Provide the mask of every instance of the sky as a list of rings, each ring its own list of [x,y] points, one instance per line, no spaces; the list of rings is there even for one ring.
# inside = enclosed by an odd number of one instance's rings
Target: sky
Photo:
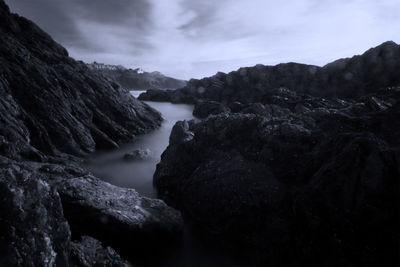
[[[336,59],[360,54],[370,48],[390,40],[400,43],[400,0],[394,0],[200,0],[6,0],[12,11],[33,20],[57,41],[67,48],[73,58],[87,62],[95,61],[110,64],[121,65],[131,68],[141,67],[146,71],[159,71],[166,75],[182,79],[199,78],[213,75],[219,71],[228,72],[239,68],[258,64],[271,65],[288,62],[297,62],[322,66]]]

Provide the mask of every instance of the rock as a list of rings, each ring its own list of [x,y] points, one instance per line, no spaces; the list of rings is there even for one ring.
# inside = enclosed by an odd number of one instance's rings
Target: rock
[[[0,173],[0,266],[67,266],[69,261],[70,232],[68,224],[64,217],[60,199],[58,193],[45,181],[32,175],[29,171],[14,164],[1,165]]]
[[[323,67],[293,63],[281,64],[274,66],[266,66],[260,65],[240,69],[227,74],[219,73],[211,77],[207,77],[199,80],[195,79],[190,80],[186,86],[175,91],[167,92],[163,95],[163,101],[171,101],[172,95],[175,103],[188,103],[195,104],[198,100],[215,101],[228,104],[237,101],[247,104],[259,102],[263,104],[274,104],[288,108],[299,100],[305,94],[316,97],[335,98],[355,98],[374,93],[383,88],[391,87],[396,88],[400,83],[399,73],[400,65],[400,46],[393,42],[386,42],[367,51],[362,55],[335,61]],[[153,96],[149,94],[146,100],[151,100],[152,97],[159,98],[157,94]]]
[[[187,142],[192,140],[194,136],[193,132],[189,131],[189,123],[186,121],[178,121],[174,126],[171,132],[169,143],[170,141],[170,144],[177,144],[181,142]]]
[[[133,189],[119,188],[91,176],[60,181],[58,188],[61,197],[65,215],[70,225],[73,235],[77,236],[86,235],[93,236],[104,244],[112,247],[128,259],[137,262],[157,260],[168,254],[170,249],[177,245],[180,239],[183,226],[182,218],[179,212],[167,206],[163,201],[142,197]]]
[[[126,160],[143,160],[148,159],[151,155],[151,151],[148,149],[138,149],[131,152],[125,154],[123,158]]]
[[[229,108],[222,104],[218,102],[212,101],[198,101],[195,106],[193,111],[193,115],[196,117],[201,118],[205,118],[211,115],[217,115],[217,114],[230,112]]]
[[[373,110],[377,111],[381,111],[385,110],[390,107],[392,106],[392,104],[384,101],[372,96],[373,97],[368,98],[366,102],[367,107],[368,107]]]
[[[184,217],[194,224],[199,234],[208,238],[219,248],[227,247],[240,252],[249,265],[342,266],[389,266],[398,264],[398,220],[399,186],[400,126],[398,118],[400,114],[400,94],[394,92],[374,95],[384,101],[398,103],[379,111],[362,106],[354,113],[352,107],[359,105],[355,100],[343,101],[336,99],[304,98],[290,110],[277,105],[270,105],[266,108],[271,116],[248,114],[224,114],[212,116],[201,122],[178,122],[172,131],[170,143],[157,167],[154,180],[159,196],[169,204],[182,211]],[[186,133],[195,137],[186,140]]]
[[[15,14],[11,14],[1,0],[0,37],[0,151],[1,155],[16,159],[26,159],[38,161],[46,161],[46,156],[53,156],[63,154],[83,156],[98,149],[108,149],[117,147],[121,144],[132,141],[136,135],[145,133],[159,126],[162,120],[161,115],[149,106],[135,99],[125,90],[92,71],[82,62],[78,62],[68,56],[67,51],[33,23],[26,19]]]
[[[83,236],[80,241],[76,241],[71,243],[71,262],[73,266],[87,267],[98,266],[115,266],[128,267],[132,266],[130,263],[122,259],[112,248],[108,247],[104,248],[101,243],[97,240],[91,237],[87,236]]]
[[[228,106],[233,113],[235,113],[240,112],[243,108],[243,104],[237,101],[234,102],[230,103],[229,102]]]
[[[140,100],[147,101],[166,102],[171,102],[170,90],[163,90],[149,89],[144,93],[140,94],[138,98]]]
[[[126,230],[128,239],[134,235],[135,239],[124,240],[117,248],[141,247],[137,252],[146,251],[133,260],[148,264],[146,259],[163,253],[154,253],[151,249],[162,250],[166,247],[170,248],[179,237],[182,222],[178,212],[168,207],[161,201],[142,198],[133,190],[102,186],[101,182],[91,176],[91,187],[83,182],[79,184],[76,177],[86,177],[88,172],[80,167],[82,157],[99,149],[115,148],[124,143],[133,141],[136,135],[146,133],[160,126],[162,119],[160,113],[132,97],[129,92],[92,71],[82,62],[78,62],[68,56],[68,52],[32,22],[16,14],[11,14],[4,1],[0,0],[0,225],[0,266],[98,266],[123,265],[127,263],[109,248],[102,249],[99,241],[86,237],[80,242],[71,242],[70,222],[73,227],[72,236],[86,236],[92,231],[102,237],[109,237],[101,240],[105,246],[117,243]],[[74,190],[71,196],[64,190],[63,206],[56,188],[69,184],[72,189],[74,182],[88,192],[80,191],[82,199]],[[108,231],[98,232],[104,225],[100,218],[116,220],[116,227],[109,226]],[[93,224],[93,229],[70,209],[72,205],[83,217],[91,219],[100,224]],[[109,235],[116,230],[116,239]],[[68,223],[65,213],[72,217]],[[160,243],[150,247],[152,241]],[[99,194],[105,195],[103,202]],[[84,215],[85,208],[90,211]],[[90,203],[89,209],[84,205]],[[131,197],[122,198],[125,194]],[[68,195],[70,202],[65,200]]]
[[[241,110],[241,113],[257,114],[260,115],[266,115],[268,112],[263,104],[259,103],[253,103],[251,104],[245,108]]]

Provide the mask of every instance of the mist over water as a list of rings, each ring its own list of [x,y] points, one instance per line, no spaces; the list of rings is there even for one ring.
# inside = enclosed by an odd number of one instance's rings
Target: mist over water
[[[160,128],[150,133],[138,137],[135,143],[126,145],[114,151],[108,152],[99,152],[89,158],[86,166],[93,174],[107,182],[118,186],[136,189],[140,194],[149,197],[156,197],[156,193],[153,187],[152,182],[157,163],[159,163],[161,155],[168,145],[171,131],[175,123],[180,120],[189,120],[194,118],[192,114],[193,109],[192,105],[165,103],[155,102],[145,102],[163,114],[164,120]],[[125,154],[133,151],[137,149],[149,149],[151,152],[151,156],[143,160],[126,160],[123,158]],[[130,91],[133,96],[137,97],[145,91]]]

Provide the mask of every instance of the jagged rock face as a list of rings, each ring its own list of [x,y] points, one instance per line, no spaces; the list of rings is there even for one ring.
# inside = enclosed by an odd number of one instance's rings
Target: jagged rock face
[[[275,90],[282,87],[291,89],[299,94],[309,94],[315,96],[328,97],[352,98],[372,93],[381,88],[400,85],[400,46],[393,42],[387,42],[369,50],[362,55],[347,59],[338,60],[323,67],[293,63],[281,64],[274,66],[268,66],[258,65],[254,67],[243,68],[227,74],[219,73],[214,76],[199,80],[193,79],[189,81],[187,86],[181,89],[165,93],[155,91],[142,94],[139,99],[162,101],[167,101],[177,103],[195,103],[200,99],[216,101],[226,103],[237,101],[244,103],[270,103]]]
[[[69,258],[70,232],[68,224],[64,217],[60,199],[57,192],[43,179],[32,174],[29,169],[26,169],[20,166],[6,163],[2,160],[0,168],[0,209],[1,213],[0,218],[0,266],[64,266],[68,264]]]
[[[383,90],[377,94],[347,101],[312,97],[297,98],[297,102],[272,105],[255,104],[251,105],[235,104],[235,113],[212,116],[201,122],[177,123],[172,132],[169,146],[163,154],[154,177],[159,196],[169,204],[181,210],[185,216],[198,225],[199,231],[218,240],[226,240],[242,253],[246,254],[246,259],[255,264],[335,266],[389,266],[398,264],[399,183],[400,171],[400,124],[397,118],[400,114],[400,95],[398,90]]]
[[[128,263],[120,257],[117,252],[123,255],[125,259],[143,265],[169,259],[169,252],[179,246],[183,225],[181,213],[166,205],[163,201],[141,197],[134,189],[118,188],[95,178],[75,163],[54,164],[31,162],[18,162],[0,156],[0,266],[79,266],[123,266]],[[112,248],[102,248],[101,243]]]
[[[150,89],[146,91],[146,92],[139,95],[138,99],[145,101],[165,102],[172,102],[171,98],[172,90],[160,90]]]
[[[130,141],[138,134],[144,133],[160,125],[161,117],[159,113],[148,106],[130,96],[128,92],[89,70],[84,63],[73,60],[64,48],[53,41],[48,35],[27,19],[10,13],[6,5],[1,1],[0,13],[0,154],[14,158],[27,158],[41,161],[45,154],[53,155],[61,152],[81,156],[99,149],[107,149],[116,147],[121,143]]]
[[[77,176],[87,175],[87,171],[81,169],[74,164],[64,165],[41,163],[17,162],[0,156],[0,266],[132,266],[124,260],[111,248],[103,248],[100,241],[88,236],[84,236],[79,240],[71,240],[70,226],[64,216],[62,204],[54,183]]]
[[[11,14],[4,2],[0,0],[0,261],[0,266],[131,266],[123,260],[110,248],[102,248],[101,242],[110,241],[106,239],[98,241],[87,236],[92,233],[89,228],[84,231],[72,233],[73,238],[85,237],[80,241],[71,240],[70,226],[64,215],[64,210],[57,188],[66,180],[89,175],[87,171],[79,167],[79,156],[101,149],[115,148],[122,143],[130,141],[138,134],[144,133],[159,126],[162,119],[160,114],[145,104],[135,99],[127,92],[105,78],[90,71],[85,64],[69,58],[66,50],[55,42],[34,24],[28,20],[15,14]],[[169,222],[164,227],[170,229],[172,224],[168,220],[180,219],[179,213],[168,213],[170,209],[162,201],[143,199],[133,192],[139,202],[129,203],[133,198],[122,199],[121,195],[114,194],[115,199],[107,198],[107,202],[121,204],[112,208],[113,215],[125,213],[134,204],[143,206],[130,209],[130,215],[139,217],[152,212],[160,214],[147,224],[143,226],[144,231],[152,231],[150,222],[154,222],[154,228],[158,230],[162,228],[164,219]],[[111,208],[104,201],[95,206],[95,200],[88,198],[86,204],[90,202],[92,214],[109,215],[121,228],[135,230],[146,237],[151,234],[140,231],[139,226],[130,221],[111,215],[100,208]],[[100,190],[101,181],[91,176],[92,188],[88,185],[83,188],[89,192],[113,193]],[[73,203],[68,201],[68,207],[65,211],[82,210],[82,199]],[[77,229],[74,220],[72,226]],[[66,192],[62,191],[64,197]]]
[[[104,248],[101,242],[91,237],[87,236],[83,236],[81,241],[77,242],[77,241],[71,243],[71,261],[73,266],[85,267],[100,266],[109,266],[130,267],[133,265],[122,259],[112,248],[108,247]]]
[[[168,254],[168,249],[172,249],[180,239],[183,228],[183,222],[179,212],[169,207],[161,200],[151,199],[142,197],[133,189],[119,188],[90,176],[77,178],[61,181],[57,188],[61,196],[65,215],[71,227],[72,233],[77,236],[87,234],[96,238],[111,246],[128,258],[135,261],[154,261]]]
[[[127,69],[123,67],[119,66],[109,66],[93,63],[92,64],[88,64],[89,68],[119,84],[124,88],[131,90],[143,90],[154,89],[161,90],[176,89],[184,87],[186,85],[186,81],[180,80],[165,76],[158,72],[144,72],[137,69]]]
[[[229,112],[229,108],[218,102],[212,101],[198,101],[195,106],[193,111],[193,115],[199,118],[205,118],[209,116],[210,115],[214,115],[222,113]]]

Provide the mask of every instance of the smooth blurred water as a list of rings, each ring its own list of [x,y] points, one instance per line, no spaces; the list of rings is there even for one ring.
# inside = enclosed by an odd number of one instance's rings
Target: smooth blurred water
[[[157,198],[156,193],[152,186],[153,175],[161,155],[168,145],[170,133],[176,121],[195,119],[192,115],[193,105],[176,104],[155,102],[145,102],[162,113],[164,120],[161,127],[148,134],[139,137],[135,143],[129,144],[114,151],[97,153],[88,160],[86,167],[96,176],[112,184],[123,187],[133,188],[143,195],[148,197]],[[195,267],[212,266],[235,266],[238,264],[233,259],[235,255],[228,255],[206,242],[204,243],[199,237],[195,235],[189,224],[185,223],[184,232],[182,239],[182,246],[178,248],[176,252],[172,254],[170,258],[164,259],[164,263],[157,267],[184,267],[191,266]],[[151,158],[145,160],[133,161],[127,161],[122,158],[125,154],[139,148],[144,149],[150,149],[151,153]],[[132,91],[131,94],[136,97],[144,91]]]
[[[160,160],[161,155],[168,145],[171,130],[175,123],[180,120],[188,120],[193,119],[192,113],[193,109],[192,105],[165,103],[155,102],[145,102],[162,113],[164,120],[160,128],[155,130],[151,133],[139,136],[135,143],[124,146],[117,150],[109,152],[100,152],[95,154],[89,158],[86,167],[96,176],[112,184],[123,187],[133,188],[143,195],[150,197],[156,197],[155,191],[152,184],[153,176],[157,164]],[[145,160],[129,161],[122,159],[125,154],[136,149],[150,149],[151,153],[151,157]],[[131,94],[136,97],[144,91],[131,91]]]

